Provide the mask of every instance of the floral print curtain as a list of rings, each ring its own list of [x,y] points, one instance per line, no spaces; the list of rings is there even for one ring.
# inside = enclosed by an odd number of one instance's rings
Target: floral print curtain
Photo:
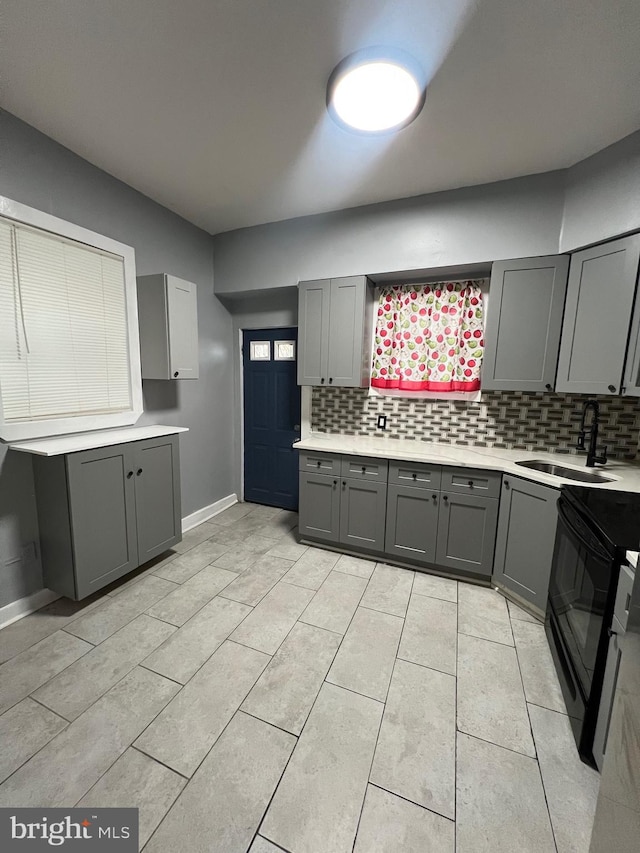
[[[371,385],[375,388],[407,391],[450,391],[477,392],[480,388],[480,369],[484,347],[483,328],[483,303],[479,281],[458,281],[421,285],[396,285],[381,289],[377,314]]]

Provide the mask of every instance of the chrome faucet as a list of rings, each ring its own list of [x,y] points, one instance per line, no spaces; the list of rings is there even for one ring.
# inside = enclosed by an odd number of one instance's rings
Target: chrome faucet
[[[585,425],[588,412],[592,411],[591,423],[589,429],[589,445],[587,449],[587,454],[586,467],[594,467],[596,463],[604,465],[607,461],[607,447],[602,447],[602,453],[598,455],[598,450],[599,406],[598,402],[593,399],[589,399],[584,404],[581,419],[580,430],[578,435],[577,446],[577,450],[585,450],[586,425]]]

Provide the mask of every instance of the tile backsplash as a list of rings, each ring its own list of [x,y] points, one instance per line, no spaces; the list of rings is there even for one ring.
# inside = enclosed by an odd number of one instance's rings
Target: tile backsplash
[[[447,443],[459,445],[533,450],[574,453],[583,403],[589,396],[523,392],[483,392],[481,402],[368,397],[366,389],[334,388],[312,388],[311,427],[313,431],[337,434],[380,436]],[[597,396],[600,406],[600,430],[599,445],[607,445],[609,457],[630,461],[640,460],[638,444],[640,436],[640,401],[636,398]],[[387,429],[383,432],[377,429],[376,422],[379,413],[387,415]]]

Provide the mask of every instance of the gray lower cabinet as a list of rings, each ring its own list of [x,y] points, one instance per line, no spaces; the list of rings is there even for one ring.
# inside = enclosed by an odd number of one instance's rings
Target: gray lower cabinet
[[[302,538],[308,537],[334,543],[339,542],[340,528],[340,481],[338,477],[324,474],[309,473],[301,470],[299,484],[299,533]],[[303,454],[301,454],[301,466],[303,463]]]
[[[384,554],[403,562],[433,567],[441,567],[455,573],[487,578],[492,575],[501,478],[500,472],[478,469],[440,466],[414,462],[387,461],[375,458],[303,451],[300,455],[300,495],[299,528],[301,537],[336,545],[343,545],[353,550]]]
[[[601,770],[606,749],[621,658],[621,642],[626,632],[635,578],[635,572],[631,567],[623,565],[620,571],[612,624],[609,633],[609,641],[600,703],[596,728],[594,734],[593,753],[598,769]]]
[[[384,553],[395,556],[402,560],[419,563],[432,564],[436,562],[436,543],[438,524],[439,492],[408,486],[389,485],[387,495],[386,530]]]
[[[436,552],[436,564],[451,570],[489,577],[492,573],[498,511],[498,499],[448,491],[442,493],[439,510]]]
[[[35,456],[33,460],[44,578],[46,587],[74,599],[82,599],[168,549],[181,540],[181,509],[178,435],[171,435],[59,456],[47,457]]]
[[[557,521],[556,505],[559,494],[559,490],[512,476],[504,476],[502,487],[494,569],[494,582],[519,596],[534,606],[542,613],[546,612],[549,582]]]
[[[569,263],[569,256],[547,256],[495,262],[492,267],[489,307],[485,332],[485,349],[482,368],[482,388],[489,390],[550,391],[554,388]]]
[[[340,543],[355,548],[383,552],[385,544],[385,524],[387,487],[386,482],[382,483],[364,479],[343,479],[341,483],[340,508]]]

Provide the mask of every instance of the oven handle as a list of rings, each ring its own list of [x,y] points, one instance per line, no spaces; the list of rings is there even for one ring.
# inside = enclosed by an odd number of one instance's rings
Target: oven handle
[[[611,562],[611,556],[601,545],[595,537],[588,541],[581,536],[571,522],[570,518],[564,507],[561,497],[557,504],[557,508],[560,519],[573,537],[590,553],[605,563]]]

